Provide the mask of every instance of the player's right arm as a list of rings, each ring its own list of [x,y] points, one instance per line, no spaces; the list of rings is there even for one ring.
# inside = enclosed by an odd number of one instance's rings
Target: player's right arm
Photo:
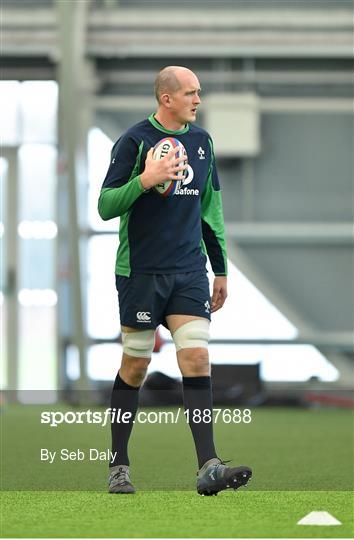
[[[114,144],[111,154],[111,161],[101,189],[98,204],[98,211],[100,216],[103,220],[107,220],[118,217],[125,213],[135,201],[144,191],[144,189],[141,184],[139,174],[141,157],[143,149],[143,141],[139,144],[131,137],[124,135]]]
[[[142,154],[144,145],[143,140],[139,145],[130,137],[125,135],[117,141],[112,150],[110,165],[100,193],[98,204],[98,211],[100,216],[103,220],[107,220],[118,217],[126,213],[139,196],[145,191],[169,178],[174,180],[178,180],[177,171],[183,170],[186,166],[179,166],[180,159],[172,158],[179,148],[174,149],[161,160],[154,160],[152,156],[153,151],[152,147],[147,154],[144,171],[139,175]]]

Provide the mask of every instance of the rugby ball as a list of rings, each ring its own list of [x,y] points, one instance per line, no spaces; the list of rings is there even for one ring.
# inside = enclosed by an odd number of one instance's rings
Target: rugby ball
[[[185,161],[180,163],[180,165],[187,163],[187,156],[186,151],[182,143],[177,139],[173,137],[168,137],[161,140],[155,145],[153,153],[153,159],[159,160],[166,156],[171,150],[177,147],[180,149],[176,152],[175,157],[185,156]],[[183,171],[178,171],[177,175],[181,180],[166,180],[165,182],[158,184],[154,186],[154,190],[160,195],[164,197],[169,197],[174,195],[176,191],[180,189],[182,186],[187,173],[187,168]]]

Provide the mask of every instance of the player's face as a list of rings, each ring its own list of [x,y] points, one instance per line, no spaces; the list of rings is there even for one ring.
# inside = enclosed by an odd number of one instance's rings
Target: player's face
[[[197,77],[193,75],[186,77],[181,80],[181,88],[176,92],[171,95],[171,111],[177,122],[184,124],[195,121],[196,117],[197,109],[201,102],[200,95],[200,86]]]

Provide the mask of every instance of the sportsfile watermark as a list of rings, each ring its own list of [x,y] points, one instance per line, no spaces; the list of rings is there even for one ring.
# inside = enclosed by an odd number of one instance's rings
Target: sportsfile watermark
[[[238,391],[221,403],[216,400],[212,411],[193,403],[192,410],[185,411],[180,387],[174,384],[172,388],[162,390],[154,388],[144,394],[144,387],[139,398],[139,408],[134,419],[120,404],[121,410],[111,411],[110,392],[98,390],[52,393],[43,391],[3,392],[0,410],[2,431],[0,459],[3,490],[20,491],[107,491],[108,465],[119,459],[117,446],[112,446],[111,433],[112,422],[121,422],[120,427],[130,428],[128,422],[134,422],[129,443],[129,454],[132,481],[138,491],[195,491],[196,473],[198,466],[191,427],[191,420],[200,425],[202,437],[212,426],[216,450],[221,459],[230,462],[230,466],[248,465],[255,471],[249,489],[256,491],[353,491],[353,433],[352,410],[337,410],[332,407],[259,407],[244,400],[241,405]],[[340,395],[341,402],[349,397],[349,391]],[[294,469],[295,462],[301,465]],[[333,392],[333,399],[339,397]]]
[[[232,409],[224,408],[202,409],[183,409],[180,407],[173,411],[148,411],[142,410],[138,411],[134,419],[132,413],[121,409],[111,408],[107,408],[102,411],[88,409],[84,411],[42,411],[40,415],[40,423],[49,425],[51,427],[57,427],[64,424],[95,424],[99,426],[104,427],[110,424],[127,424],[131,423],[144,424],[176,424],[184,418],[187,423],[211,423],[215,424],[219,422],[227,424],[248,424],[252,422],[252,413],[251,409],[240,409],[236,408]]]

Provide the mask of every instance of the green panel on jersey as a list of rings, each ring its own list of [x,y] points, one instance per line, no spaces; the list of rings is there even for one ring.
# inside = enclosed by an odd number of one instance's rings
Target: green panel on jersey
[[[207,251],[204,240],[202,239],[201,238],[200,247],[202,252],[206,257],[208,256]]]
[[[131,211],[130,206],[128,211],[121,215],[119,233],[120,243],[117,251],[115,272],[119,275],[129,277],[131,272],[130,261],[130,251],[128,233],[129,219]],[[133,170],[126,186],[127,186],[132,182],[138,181],[141,187],[140,176],[137,176],[139,172],[140,168],[141,156],[143,148],[144,142],[142,141],[139,146],[139,149],[136,161]],[[131,203],[132,205],[135,201],[137,197]]]
[[[202,195],[201,210],[201,219],[207,223],[214,234],[221,251],[225,269],[225,273],[219,275],[225,275],[227,274],[227,255],[224,228],[224,223],[221,191],[214,190],[212,184],[212,167],[210,167],[207,183]],[[214,271],[216,276],[220,274]]]
[[[103,220],[108,220],[120,216],[128,211],[128,210],[136,200],[144,191],[144,189],[141,184],[140,176],[137,176],[128,183],[118,188],[103,188],[101,191],[98,206],[99,214]]]
[[[116,259],[115,274],[129,277],[131,272],[130,263],[130,251],[128,235],[128,228],[130,212],[128,212],[121,216],[120,220],[119,235],[120,241],[119,246],[117,252]]]

